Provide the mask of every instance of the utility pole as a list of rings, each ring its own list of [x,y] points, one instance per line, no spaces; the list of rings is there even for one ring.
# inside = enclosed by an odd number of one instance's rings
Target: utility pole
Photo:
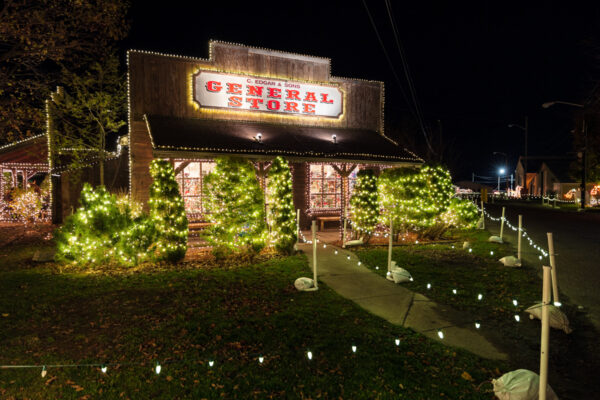
[[[475,175],[473,171],[472,176],[472,182],[474,182],[474,179]]]
[[[525,130],[524,128],[525,136],[525,148],[524,169],[524,186],[527,191],[527,171],[528,173],[527,167],[528,147],[528,116],[525,116]]]
[[[582,123],[582,127],[584,136],[584,146],[582,150],[582,168],[581,181],[582,179],[581,188],[581,196],[580,205],[581,209],[585,209],[586,191],[586,163],[587,139],[587,129],[585,121],[585,115]]]

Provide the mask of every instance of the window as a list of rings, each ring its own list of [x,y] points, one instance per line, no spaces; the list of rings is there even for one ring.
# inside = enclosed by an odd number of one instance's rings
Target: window
[[[341,178],[332,166],[323,164],[310,164],[309,176],[310,180],[310,209],[341,209]]]
[[[195,161],[189,163],[176,177],[185,205],[186,213],[190,219],[201,219],[205,215],[205,211],[203,207],[203,202],[205,195],[203,188],[203,178],[214,169],[215,163],[211,161],[203,161],[199,162]],[[175,161],[175,170],[184,162],[182,161]]]

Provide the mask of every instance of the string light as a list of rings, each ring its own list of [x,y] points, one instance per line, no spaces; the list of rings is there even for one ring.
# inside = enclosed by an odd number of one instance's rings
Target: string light
[[[401,341],[399,338],[396,338],[395,341],[395,345],[398,346],[400,345]]]
[[[431,289],[431,284],[429,283],[427,283],[427,288],[428,290]]]
[[[437,334],[440,339],[444,339],[444,334],[442,330],[441,329],[437,331]]]
[[[483,298],[483,295],[482,294],[478,294],[477,298],[480,302]]]
[[[310,360],[312,360],[313,356],[312,352],[310,350],[305,354],[307,354],[307,358]]]
[[[514,318],[517,322],[520,322],[520,316],[517,314],[516,315],[515,313]]]
[[[259,356],[258,359],[259,363],[262,364],[264,360],[264,357],[263,356]]]
[[[211,369],[214,365],[214,361],[213,360],[209,360],[208,364],[210,368],[211,366]]]
[[[102,365],[101,368],[101,372],[106,374],[107,373],[107,369],[108,369],[106,365]]]
[[[353,345],[352,348],[352,352],[355,353],[356,353],[357,349],[357,346]]]
[[[452,293],[456,295],[457,294],[457,290],[456,289],[452,289]]]
[[[162,368],[159,362],[156,362],[155,369],[154,368],[156,375],[157,373],[157,375],[161,373]]]
[[[518,301],[515,299],[513,299],[512,302],[515,307],[518,306]]]
[[[475,321],[475,325],[476,329],[479,329],[481,327],[481,323],[477,321],[476,323]]]
[[[43,378],[45,378],[47,374],[46,366],[45,365],[42,367],[41,376]]]

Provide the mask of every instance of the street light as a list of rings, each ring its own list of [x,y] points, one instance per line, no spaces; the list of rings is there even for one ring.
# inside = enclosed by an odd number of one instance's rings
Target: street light
[[[506,169],[508,166],[508,158],[507,154],[503,152],[499,152],[495,151],[494,153],[493,151],[493,155],[503,155],[505,159],[504,168],[500,169],[501,172],[499,173],[504,174],[506,170]],[[498,179],[498,190],[500,190],[500,176]],[[507,185],[508,187],[508,182]],[[508,193],[508,190],[507,191]]]
[[[511,128],[518,128],[525,132],[525,145],[524,166],[523,164],[524,170],[524,181],[522,182],[523,186],[527,189],[527,168],[528,146],[528,118],[526,115],[525,120],[525,126],[523,126],[516,124],[509,124],[508,127]],[[549,103],[544,103],[547,104]],[[548,107],[543,107],[546,108]]]
[[[586,162],[587,140],[587,132],[585,120],[585,116],[584,114],[582,124],[582,128],[584,135],[584,146],[582,150],[582,167],[581,182],[580,205],[580,209],[585,209],[586,179]],[[584,109],[585,105],[576,103],[561,101],[552,101],[550,102],[546,102],[542,104],[542,107],[546,109],[556,104],[562,104]]]
[[[498,185],[497,190],[500,191],[500,179],[503,174],[504,176],[505,170],[504,168],[500,168],[499,170],[498,181]]]

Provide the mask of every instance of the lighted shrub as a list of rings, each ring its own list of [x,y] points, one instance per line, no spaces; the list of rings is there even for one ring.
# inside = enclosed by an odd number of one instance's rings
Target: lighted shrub
[[[464,229],[475,228],[479,219],[479,212],[476,206],[472,201],[466,199],[452,198],[450,204],[450,205],[444,214],[442,214],[442,219],[445,224],[450,227],[454,227]]]
[[[388,226],[391,215],[395,229],[420,231],[423,236],[437,237],[444,231],[441,216],[448,208],[454,192],[449,172],[446,168],[439,166],[424,166],[420,169],[402,168],[386,169],[379,178],[378,189],[380,200],[380,204],[384,211],[380,221]]]
[[[292,187],[292,178],[288,162],[281,157],[276,157],[273,161],[269,170],[268,179],[269,206],[268,211],[268,219],[271,232],[271,238],[276,249],[282,253],[289,254],[293,253],[294,245],[297,240],[297,231],[296,216],[294,211]]]
[[[33,190],[14,190],[12,194],[13,199],[9,203],[10,211],[10,215],[12,218],[24,223],[35,223],[40,221],[43,217],[42,213],[43,207],[43,195],[37,193]]]
[[[213,253],[218,257],[224,256],[234,252],[258,252],[264,247],[266,240],[266,229],[264,203],[264,195],[256,176],[254,167],[249,161],[239,158],[217,158],[215,168],[205,179],[205,190],[207,194],[205,205],[208,216],[213,225],[209,231],[208,240],[213,246]]]
[[[81,207],[72,215],[67,218],[63,226],[57,232],[55,236],[57,245],[56,257],[57,261],[91,265],[106,263],[117,263],[127,265],[133,265],[152,258],[153,251],[154,231],[153,226],[145,216],[133,218],[129,207],[117,205],[117,199],[102,186],[93,189],[90,185],[85,183],[80,198]]]
[[[151,162],[150,171],[153,181],[150,187],[150,197],[149,201],[150,217],[156,231],[156,259],[175,262],[184,258],[187,250],[188,222],[183,201],[175,177],[173,166],[166,160],[156,159]]]
[[[379,219],[379,205],[377,187],[377,178],[373,170],[362,170],[358,172],[353,194],[350,200],[350,209],[352,217],[352,221],[353,227],[360,235],[364,236],[364,241],[368,242],[374,231]]]

